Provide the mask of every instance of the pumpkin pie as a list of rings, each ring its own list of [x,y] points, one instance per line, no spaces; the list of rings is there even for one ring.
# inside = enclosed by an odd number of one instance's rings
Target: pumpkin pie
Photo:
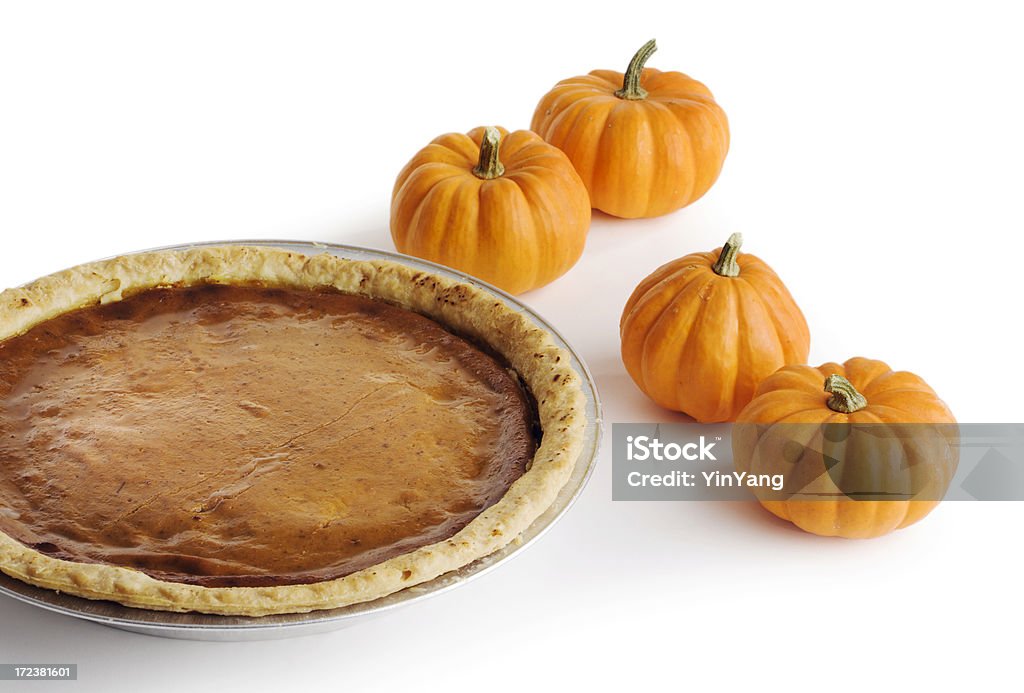
[[[551,335],[480,287],[390,261],[360,261],[253,246],[227,246],[141,253],[80,266],[0,294],[0,570],[27,583],[84,597],[151,609],[255,616],[332,608],[377,598],[460,568],[512,541],[549,507],[571,472],[581,449],[585,424],[579,376]]]

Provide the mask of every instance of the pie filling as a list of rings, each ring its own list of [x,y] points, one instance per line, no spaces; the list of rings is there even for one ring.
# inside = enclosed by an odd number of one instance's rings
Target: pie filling
[[[0,530],[32,548],[61,559],[135,568],[161,580],[213,587],[300,584],[337,578],[452,536],[505,494],[533,457],[538,437],[532,403],[513,373],[492,356],[428,318],[381,301],[352,295],[250,286],[203,285],[149,290],[113,303],[60,315],[0,344]]]

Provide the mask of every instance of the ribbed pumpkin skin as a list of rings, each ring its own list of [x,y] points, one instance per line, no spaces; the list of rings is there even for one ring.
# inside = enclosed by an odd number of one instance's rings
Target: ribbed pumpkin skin
[[[390,228],[395,246],[401,252],[443,264],[468,273],[515,294],[542,286],[565,274],[582,254],[591,216],[591,207],[584,185],[564,154],[530,131],[505,132],[502,128],[499,155],[505,171],[500,177],[484,180],[472,173],[478,162],[484,128],[477,128],[466,134],[452,133],[438,137],[413,157],[400,173],[393,188]]]
[[[729,147],[728,119],[706,86],[682,73],[645,68],[641,74],[641,85],[649,94],[642,100],[625,100],[614,95],[623,84],[623,73],[603,69],[561,81],[539,101],[530,128],[567,154],[585,184],[595,208],[620,218],[655,217],[682,208],[704,195],[718,177]]]
[[[736,259],[741,271],[737,277],[720,277],[712,268],[721,250],[691,254],[663,265],[639,284],[627,302],[620,323],[622,359],[630,375],[639,388],[661,406],[686,413],[700,422],[731,421],[750,400],[761,381],[784,364],[806,362],[810,338],[805,318],[782,282],[770,267],[754,255],[740,253]]]
[[[935,464],[937,477],[945,477],[946,485],[956,469],[957,447],[947,436],[955,435],[955,418],[947,406],[921,378],[912,373],[892,370],[882,361],[858,357],[841,364],[827,363],[816,368],[805,365],[786,366],[765,380],[760,386],[755,397],[737,418],[733,439],[734,464],[737,470],[752,473],[764,472],[754,462],[759,445],[764,445],[764,428],[755,436],[756,427],[743,424],[942,424],[933,430],[924,429],[905,445],[904,453],[909,461],[925,452],[947,452],[949,459],[915,459],[917,464]],[[803,530],[817,535],[853,538],[874,538],[913,524],[927,515],[940,502],[931,498],[927,500],[857,500],[841,497],[834,500],[759,500],[766,509]],[[848,414],[834,411],[827,406],[830,395],[822,390],[824,379],[833,374],[844,376],[868,401],[866,408]],[[819,467],[816,489],[823,482],[832,492],[837,490],[825,471],[824,461],[819,457],[801,461],[804,466]],[[861,442],[855,451],[847,448],[848,455],[871,455],[872,447]],[[801,426],[788,430],[805,430]]]

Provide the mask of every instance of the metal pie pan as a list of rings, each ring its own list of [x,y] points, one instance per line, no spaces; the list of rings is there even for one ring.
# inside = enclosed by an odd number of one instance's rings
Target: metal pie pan
[[[86,599],[32,586],[0,573],[0,593],[44,609],[128,631],[169,638],[217,641],[279,639],[330,631],[354,625],[381,613],[449,591],[498,567],[520,553],[544,534],[569,508],[581,493],[591,474],[601,440],[601,411],[597,388],[585,364],[557,330],[536,313],[503,291],[470,276],[442,266],[404,255],[354,246],[281,240],[242,240],[170,246],[148,250],[181,250],[202,246],[248,245],[280,248],[303,254],[328,253],[351,260],[388,260],[464,282],[488,292],[512,310],[525,314],[534,324],[550,333],[557,344],[571,354],[573,368],[579,373],[586,400],[586,429],[583,448],[570,478],[553,503],[516,541],[455,571],[375,600],[329,610],[258,617],[240,617],[168,612],[127,607],[114,602]]]

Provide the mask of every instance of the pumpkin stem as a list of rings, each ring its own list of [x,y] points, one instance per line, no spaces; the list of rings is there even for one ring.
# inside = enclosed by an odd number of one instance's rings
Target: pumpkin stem
[[[648,92],[640,86],[640,79],[644,65],[657,48],[655,40],[651,39],[638,50],[631,60],[624,75],[623,86],[614,93],[619,98],[627,100],[643,100],[648,96]]]
[[[717,260],[712,268],[715,273],[721,276],[728,277],[735,277],[739,275],[740,269],[736,259],[743,240],[741,233],[733,233],[724,245]]]
[[[845,378],[837,374],[832,374],[827,377],[824,384],[824,391],[832,395],[827,402],[827,406],[832,410],[841,413],[850,414],[866,407],[868,403],[865,397]]]
[[[479,157],[477,166],[472,171],[477,177],[487,180],[499,177],[504,174],[505,169],[499,158],[499,151],[501,136],[496,127],[487,126],[481,144]]]

